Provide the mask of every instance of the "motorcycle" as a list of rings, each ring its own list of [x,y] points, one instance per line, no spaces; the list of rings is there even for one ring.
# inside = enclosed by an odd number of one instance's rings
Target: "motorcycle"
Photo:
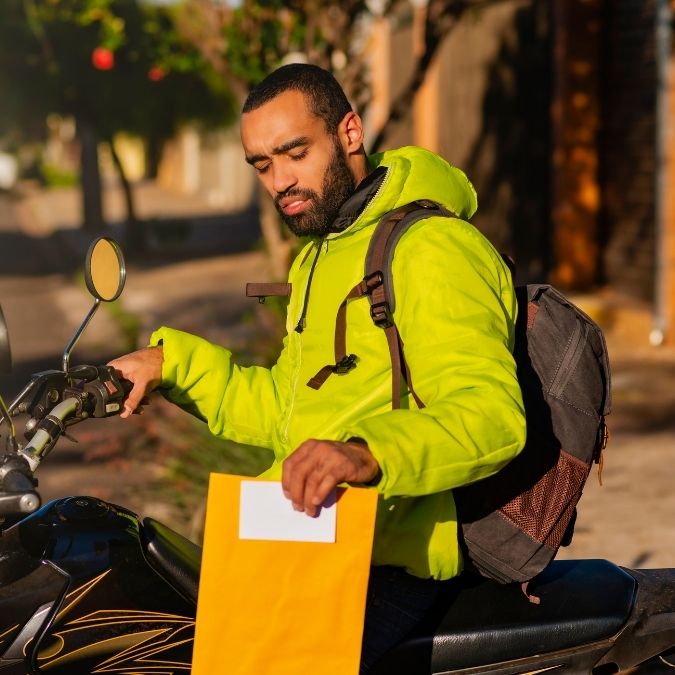
[[[65,350],[61,369],[36,373],[8,407],[0,398],[0,419],[9,429],[0,461],[0,671],[1,675],[157,674],[165,675],[190,672],[201,555],[199,547],[154,519],[142,518],[124,507],[87,496],[67,496],[42,506],[34,473],[69,427],[89,419],[119,414],[128,386],[110,366],[70,365],[70,353],[101,302],[112,301],[121,294],[127,274],[122,253],[115,241],[101,237],[90,246],[85,265],[85,280],[95,303]],[[675,569],[635,570],[622,568],[606,560],[557,560],[529,584],[529,597],[516,585],[502,585],[476,575],[464,574],[452,582],[425,621],[404,642],[382,658],[373,675],[448,675],[452,673],[507,675],[548,672],[605,675],[626,671],[647,673],[670,672],[675,666]],[[6,326],[0,309],[0,370],[7,370],[11,362]],[[17,440],[13,418],[25,413],[24,443]]]

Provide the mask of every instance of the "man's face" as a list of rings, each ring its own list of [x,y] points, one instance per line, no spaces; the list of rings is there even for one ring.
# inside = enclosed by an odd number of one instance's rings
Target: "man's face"
[[[255,167],[259,178],[272,197],[279,212],[291,231],[298,236],[322,236],[327,233],[341,206],[352,193],[356,182],[338,135],[328,134],[323,120],[311,113],[304,95],[297,91],[287,91],[260,107],[242,116],[241,137],[247,161]]]

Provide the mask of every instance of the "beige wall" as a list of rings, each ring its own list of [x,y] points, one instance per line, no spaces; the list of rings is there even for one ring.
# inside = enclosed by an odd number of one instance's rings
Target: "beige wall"
[[[227,212],[241,211],[251,205],[255,195],[255,178],[253,170],[245,163],[237,129],[206,134],[198,132],[195,128],[186,127],[171,141],[166,145],[158,172],[158,181],[163,187],[188,195],[200,194],[206,198],[211,206],[218,207]]]
[[[414,143],[438,152],[451,163],[465,170],[478,189],[479,211],[472,221],[488,235],[498,248],[516,256],[524,276],[541,279],[546,273],[547,228],[548,222],[549,157],[548,140],[550,55],[548,51],[548,4],[533,0],[506,0],[477,13],[466,13],[444,40],[417,98],[386,140],[385,148]],[[388,87],[390,102],[406,87],[414,66],[414,12],[410,9],[390,19]],[[379,54],[378,70],[383,68]]]

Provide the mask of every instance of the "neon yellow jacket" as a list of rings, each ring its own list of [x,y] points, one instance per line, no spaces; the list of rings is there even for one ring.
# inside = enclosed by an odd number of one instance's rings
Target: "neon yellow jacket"
[[[312,438],[344,441],[352,437],[364,438],[383,471],[372,564],[400,565],[417,576],[447,579],[459,573],[462,567],[452,489],[495,472],[522,450],[525,438],[524,412],[512,354],[516,305],[510,273],[493,247],[473,226],[462,220],[434,217],[416,223],[398,242],[392,266],[396,299],[395,321],[401,333],[416,392],[427,407],[418,411],[413,400],[404,400],[400,410],[391,410],[391,367],[385,335],[371,320],[367,297],[350,301],[347,313],[347,352],[359,355],[358,366],[346,375],[332,375],[319,391],[305,385],[325,364],[332,363],[336,312],[348,291],[363,277],[365,254],[376,222],[391,209],[421,198],[437,201],[465,219],[476,210],[476,195],[465,175],[437,156],[420,148],[406,147],[371,157],[371,165],[388,168],[379,190],[350,227],[307,246],[294,261],[289,276],[292,289],[287,315],[287,334],[277,363],[271,369],[236,366],[228,350],[184,332],[162,327],[151,337],[151,344],[164,343],[163,389],[167,398],[206,421],[214,435],[274,450],[275,460],[265,477],[280,478],[282,461],[305,440]],[[305,300],[309,273],[318,245],[320,249],[309,292],[304,332],[295,331]]]

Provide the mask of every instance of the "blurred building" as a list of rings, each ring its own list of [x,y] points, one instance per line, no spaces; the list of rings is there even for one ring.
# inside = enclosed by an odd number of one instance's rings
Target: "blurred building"
[[[189,125],[182,128],[178,135],[165,145],[157,174],[158,183],[168,189],[187,195],[201,195],[211,206],[220,208],[224,211],[230,213],[244,210],[250,207],[256,196],[256,181],[254,171],[245,163],[240,141],[238,128],[229,129],[204,133]]]
[[[549,279],[568,290],[585,291],[605,285],[652,305],[656,341],[662,332],[675,332],[675,197],[671,197],[675,119],[671,0],[502,0],[475,12],[466,12],[449,32],[431,66],[415,102],[386,141],[386,146],[415,143],[436,151],[469,173],[479,193],[479,211],[473,222],[501,249],[516,257],[520,281]],[[424,5],[378,21],[373,44],[373,84],[377,98],[371,109],[371,128],[377,128],[406,82],[419,49],[417,28]]]

